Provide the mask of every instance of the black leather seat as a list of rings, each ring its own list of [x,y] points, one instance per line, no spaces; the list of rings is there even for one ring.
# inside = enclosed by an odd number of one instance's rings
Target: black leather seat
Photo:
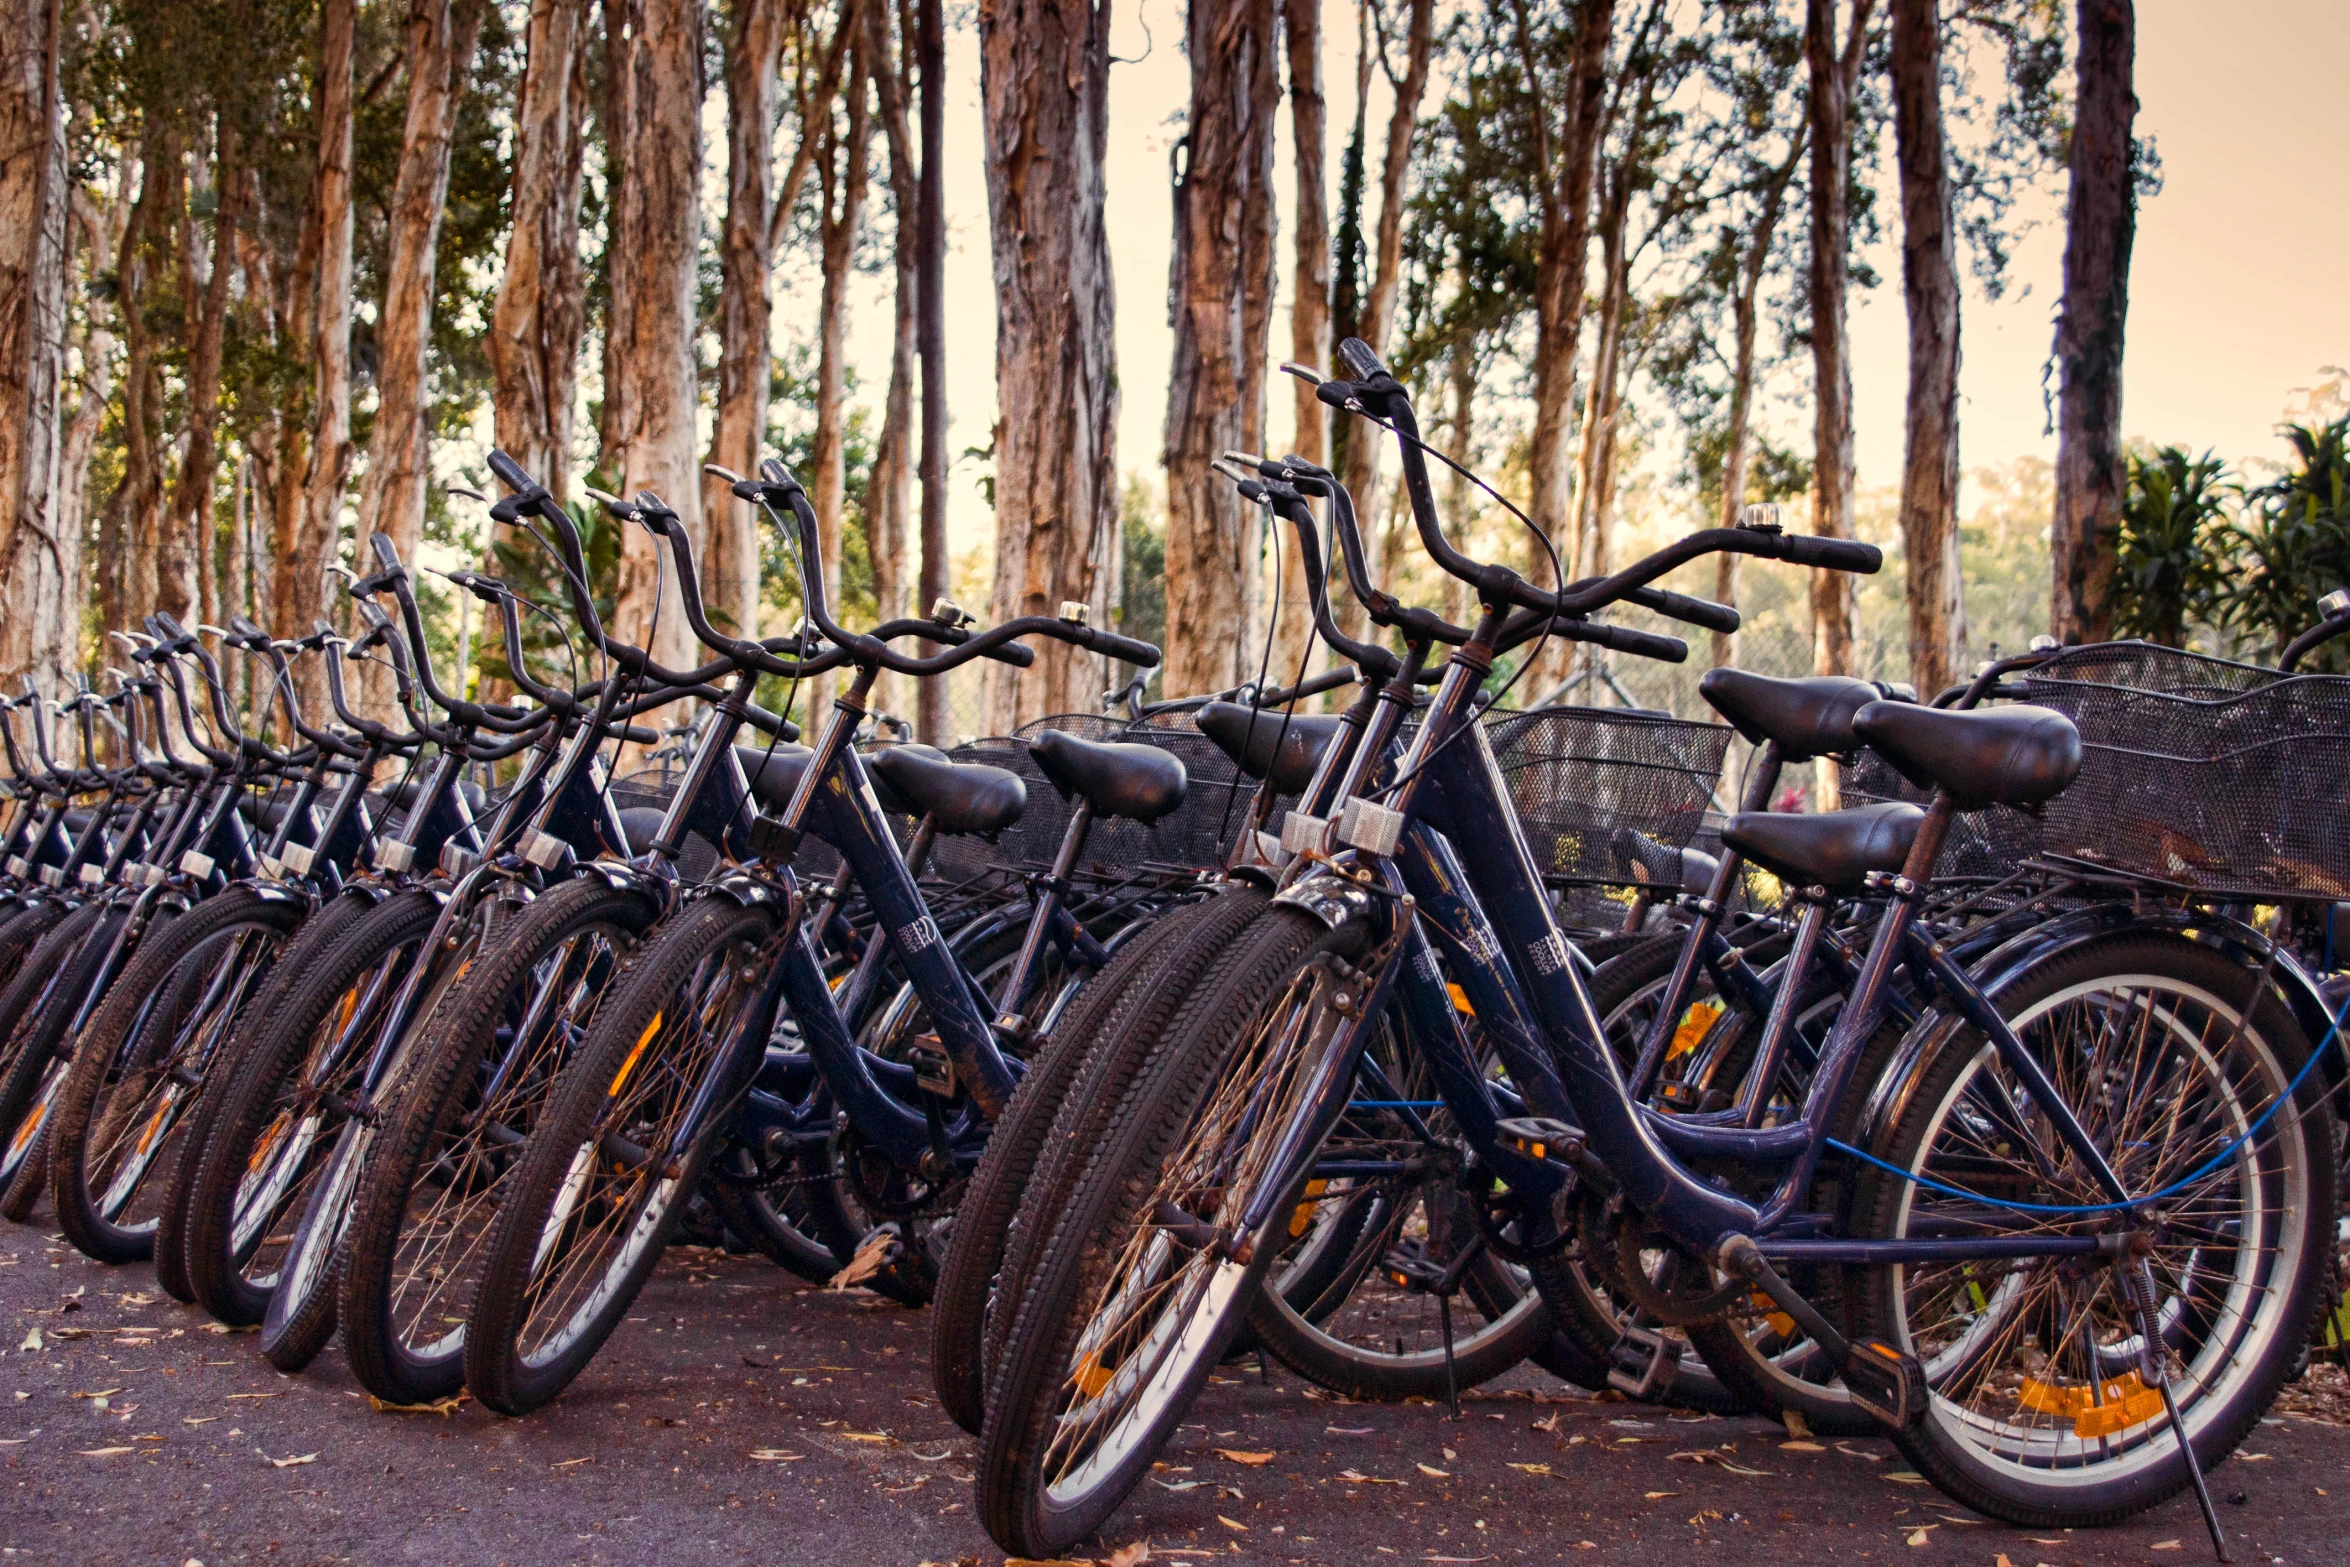
[[[1870,871],[1897,872],[1905,861],[1925,813],[1919,806],[1892,802],[1816,814],[1744,813],[1731,817],[1722,829],[1722,842],[1782,878],[1802,884],[1845,890],[1859,886]]]
[[[1699,681],[1699,693],[1748,740],[1756,745],[1775,740],[1785,760],[1796,761],[1855,751],[1859,744],[1852,730],[1853,717],[1862,707],[1882,699],[1882,693],[1871,683],[1847,677],[1773,678],[1730,667],[1710,669]]]
[[[662,810],[648,806],[633,806],[620,809],[618,815],[626,837],[626,850],[632,857],[649,853],[658,836],[665,814]]]
[[[1064,797],[1083,796],[1097,816],[1121,818],[1149,824],[1178,808],[1185,796],[1188,780],[1184,764],[1169,751],[1143,744],[1087,741],[1062,731],[1047,731],[1028,743],[1032,757]]]
[[[1290,795],[1301,793],[1311,781],[1320,759],[1342,725],[1335,715],[1281,715],[1237,703],[1211,702],[1196,713],[1197,727],[1251,777],[1263,780],[1270,771],[1276,793]]]
[[[2031,805],[2060,793],[2078,775],[2084,757],[2079,732],[2067,717],[2050,709],[2026,705],[1967,711],[1952,711],[1880,701],[1863,708],[1853,721],[1856,733],[1909,780],[1919,786],[1947,788],[1959,808],[1970,810],[1994,804]]]
[[[413,804],[423,786],[424,778],[422,771],[405,775],[390,787],[381,792],[381,796],[395,809],[404,812]],[[477,820],[485,813],[487,797],[479,786],[468,780],[460,779],[455,786],[465,800],[470,814]]]
[[[247,822],[264,829],[273,830],[283,822],[288,808],[288,802],[280,799],[266,799],[249,795],[239,797],[237,809]]]
[[[1703,851],[1680,848],[1661,842],[1635,829],[1621,828],[1615,834],[1614,845],[1618,856],[1630,867],[1639,885],[1665,887],[1699,896],[1709,891],[1719,860]]]
[[[737,746],[737,756],[753,798],[772,813],[780,814],[788,805],[812,754],[808,747],[781,742],[771,752],[764,746]]]
[[[892,745],[865,757],[865,765],[875,779],[877,795],[886,787],[907,807],[907,814],[935,817],[939,832],[992,835],[1017,822],[1026,809],[1026,786],[1017,774],[987,765],[952,762],[930,746]]]

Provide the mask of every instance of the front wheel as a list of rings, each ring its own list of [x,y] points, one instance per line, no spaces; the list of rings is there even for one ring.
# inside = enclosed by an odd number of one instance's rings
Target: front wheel
[[[656,1264],[724,1122],[704,1094],[725,1087],[709,1081],[765,978],[761,955],[778,928],[774,911],[710,896],[676,918],[642,949],[558,1080],[483,1246],[480,1281],[463,1333],[465,1383],[486,1408],[521,1415],[551,1401],[581,1372],[622,1319]],[[683,1150],[676,1144],[698,1106],[707,1117]]]
[[[1995,999],[2001,1014],[2133,1197],[2155,1196],[2150,1208],[2124,1216],[2056,1133],[2046,1104],[1983,1034],[1951,1027],[1938,1038],[1895,1103],[1902,1109],[1871,1149],[1891,1170],[1866,1167],[1854,1206],[1864,1239],[1959,1235],[2118,1235],[2121,1258],[2048,1257],[1875,1268],[1859,1276],[1864,1330],[1918,1357],[1933,1395],[1922,1423],[1894,1438],[1917,1469],[1964,1506],[2030,1528],[2109,1525],[2167,1499],[2189,1481],[2156,1378],[2168,1381],[2203,1467],[2214,1468],[2255,1426],[2294,1364],[2318,1301],[2335,1215],[2330,1119],[2305,1035],[2259,974],[2195,943],[2167,935],[2124,934],[2074,949],[2025,974]],[[2156,1344],[2142,1331],[2149,1282]]]

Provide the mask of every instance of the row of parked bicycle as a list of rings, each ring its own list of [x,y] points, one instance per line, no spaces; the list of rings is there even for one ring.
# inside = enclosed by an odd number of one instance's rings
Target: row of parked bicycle
[[[2305,750],[2350,703],[2293,661],[2350,624],[2341,604],[2272,671],[2132,644],[2037,650],[1924,703],[1855,679],[1706,675],[1715,724],[1637,712],[1491,705],[1547,638],[1677,662],[1679,640],[1590,618],[1614,604],[1728,631],[1737,612],[1652,585],[1714,551],[1874,572],[1874,548],[1754,526],[1699,532],[1615,574],[1545,590],[1445,539],[1407,394],[1358,342],[1322,400],[1395,436],[1420,540],[1479,606],[1465,627],[1374,588],[1346,490],[1314,464],[1231,455],[1220,467],[1298,553],[1337,672],[1312,682],[1056,719],[949,753],[888,739],[867,704],[882,671],[932,679],[982,656],[1024,666],[1045,638],[1147,670],[1158,650],[1088,625],[1079,605],[978,631],[950,604],[858,634],[833,620],[807,495],[780,463],[729,482],[782,529],[806,597],[798,633],[751,641],[709,623],[686,530],[653,495],[597,502],[664,541],[705,664],[672,670],[601,626],[572,518],[502,453],[493,515],[549,551],[570,616],[473,572],[449,579],[496,612],[516,700],[484,702],[441,687],[407,568],[379,535],[372,574],[348,582],[356,634],[146,625],[107,692],[0,700],[11,806],[0,907],[0,1203],[19,1221],[46,1195],[67,1238],[103,1262],[152,1261],[164,1289],[258,1335],[273,1365],[298,1371],[337,1335],[361,1384],[401,1406],[458,1394],[520,1416],[580,1375],[679,1233],[754,1247],[809,1280],[853,1280],[932,1309],[935,1394],[980,1444],[978,1515],[1009,1552],[1052,1557],[1099,1528],[1152,1465],[1219,1361],[1248,1345],[1349,1398],[1450,1398],[1529,1359],[1585,1387],[1886,1436],[1956,1501],[2034,1527],[2110,1523],[2193,1486],[2219,1544],[2202,1479],[2268,1408],[2333,1296],[2342,1050],[2329,915],[2350,874]],[[1773,812],[1788,767],[1845,757],[1845,808]],[[357,710],[343,668],[383,665],[405,723]],[[807,748],[790,716],[803,682],[835,670],[840,690]],[[1332,616],[1324,541],[1376,633],[1351,639]],[[1733,734],[1751,744],[1732,814],[1710,811]],[[303,710],[302,663],[322,669],[334,719]],[[1343,712],[1306,715],[1303,698],[1351,686]]]

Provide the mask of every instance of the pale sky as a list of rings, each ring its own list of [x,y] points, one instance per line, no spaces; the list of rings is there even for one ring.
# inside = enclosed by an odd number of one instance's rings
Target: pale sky
[[[2340,199],[2341,170],[2350,167],[2350,121],[2335,73],[2350,56],[2350,2],[2326,0],[2139,0],[2139,125],[2161,151],[2166,187],[2142,212],[2132,274],[2124,422],[2129,435],[2212,448],[2230,460],[2279,452],[2273,431],[2291,394],[2350,357],[2350,207]],[[1118,294],[1118,360],[1123,391],[1117,457],[1121,471],[1157,473],[1172,338],[1165,313],[1170,225],[1167,150],[1189,92],[1180,0],[1128,0],[1116,9],[1114,53],[1143,61],[1112,67],[1108,218]],[[2041,382],[2061,281],[2063,175],[2053,170],[2017,205],[2017,220],[2037,224],[2016,244],[2004,300],[1967,299],[1962,329],[1962,459],[1968,467],[2054,452],[2044,429]],[[994,414],[993,322],[975,36],[967,27],[950,35],[948,155],[969,171],[950,178],[947,318],[952,450],[985,443]],[[1894,234],[1869,258],[1886,282],[1854,304],[1858,468],[1864,486],[1896,482],[1901,456],[1905,338]],[[1352,96],[1353,6],[1326,0],[1332,203]],[[877,406],[888,355],[887,274],[871,279],[858,303],[853,350],[867,378],[861,397]],[[952,519],[958,552],[984,537],[989,522],[974,489],[958,485]],[[813,330],[814,280],[804,278],[779,297],[778,333]],[[1277,399],[1269,424],[1277,441],[1287,436],[1287,398]],[[1374,142],[1386,111],[1386,87],[1373,77]],[[1278,185],[1291,188],[1285,114]],[[1275,358],[1284,357],[1287,304],[1274,326]],[[1289,212],[1282,216],[1285,275]]]

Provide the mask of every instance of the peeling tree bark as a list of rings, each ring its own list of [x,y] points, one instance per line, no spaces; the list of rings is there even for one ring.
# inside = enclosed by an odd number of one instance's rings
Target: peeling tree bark
[[[180,205],[179,154],[167,133],[158,131],[141,142],[140,193],[127,226],[117,276],[126,332],[123,511],[117,550],[123,611],[117,623],[130,623],[153,611],[156,595],[156,547],[163,531],[165,493],[160,428],[164,392],[154,337],[147,320],[156,236]]]
[[[193,216],[182,219],[181,276],[186,318],[192,325],[186,381],[186,449],[172,497],[158,580],[157,607],[186,620],[191,610],[204,621],[216,620],[218,585],[214,559],[214,489],[218,463],[216,431],[230,281],[235,271],[235,246],[245,182],[239,171],[234,136],[224,121],[216,143],[214,235],[208,270],[200,275],[194,264],[197,244]]]
[[[579,344],[584,327],[585,272],[578,244],[584,172],[587,48],[592,29],[586,0],[533,0],[528,21],[526,66],[515,114],[511,229],[488,341],[497,443],[561,502],[568,494]]]
[[[2112,631],[2116,540],[2126,480],[2120,438],[2128,275],[2134,238],[2134,7],[2130,0],[2080,0],[2077,8],[2076,115],[2070,150],[2064,288],[2055,345],[2060,377],[2056,487],[2051,534],[2053,572],[2050,629],[2064,642],[2104,640]]]
[[[890,10],[877,0],[866,11],[871,70],[880,121],[889,150],[889,178],[894,216],[892,248],[894,267],[892,352],[882,427],[867,484],[866,522],[878,620],[902,617],[907,609],[906,541],[916,522],[913,505],[917,313],[920,263],[918,218],[921,184],[907,108],[912,89],[911,68],[915,46],[910,18],[903,18],[894,41]],[[875,683],[875,709],[903,715],[904,678],[886,673]]]
[[[1280,91],[1274,56],[1277,18],[1273,0],[1194,0],[1187,25],[1192,87],[1183,170],[1175,189],[1174,253],[1170,287],[1175,339],[1164,447],[1167,485],[1167,693],[1193,694],[1229,687],[1258,667],[1252,644],[1258,563],[1249,516],[1232,486],[1211,475],[1210,464],[1221,452],[1241,445],[1250,427],[1262,428],[1263,346],[1250,354],[1247,274],[1252,258],[1251,209],[1270,210],[1274,117]]]
[[[766,429],[772,369],[770,283],[774,252],[769,237],[774,208],[773,146],[781,98],[779,67],[786,28],[783,0],[739,0],[726,46],[728,155],[726,212],[719,247],[721,278],[717,326],[719,346],[716,418],[708,461],[742,475],[755,474]],[[701,571],[711,612],[720,624],[752,638],[760,632],[760,544],[756,512],[733,496],[724,482],[705,475],[701,491],[711,545]]]
[[[1082,601],[1101,625],[1118,593],[1121,543],[1114,450],[1118,399],[1114,336],[1115,295],[1104,225],[1109,7],[1091,0],[989,0],[979,14],[991,244],[997,310],[996,563],[989,612],[995,622]],[[986,725],[998,734],[1040,714],[1090,709],[1105,682],[1099,660],[1048,642],[1025,675],[991,662],[987,667]],[[928,426],[931,367],[925,359],[925,466],[934,449]],[[925,477],[924,574],[930,578],[929,480]],[[925,76],[925,116],[933,88]]]
[[[352,304],[354,219],[352,202],[355,0],[325,0],[321,8],[321,62],[318,95],[318,140],[306,236],[315,247],[313,281],[295,283],[290,336],[308,335],[313,381],[313,409],[306,464],[291,449],[280,451],[280,499],[272,520],[272,629],[285,636],[305,635],[325,607],[323,568],[334,557],[353,450],[350,425],[350,321]],[[323,711],[326,698],[324,675],[304,661],[302,698],[312,711]]]
[[[1317,368],[1326,366],[1330,349],[1331,238],[1326,199],[1326,107],[1321,68],[1320,0],[1285,0],[1284,13],[1296,194],[1290,357],[1296,362]],[[1279,533],[1282,609],[1274,628],[1273,667],[1281,681],[1317,674],[1323,657],[1306,658],[1313,622],[1302,561],[1292,537]],[[1320,465],[1328,459],[1328,413],[1309,383],[1298,381],[1293,385],[1293,431],[1289,451]]]
[[[404,559],[413,562],[421,536],[431,474],[427,427],[429,389],[426,385],[437,247],[445,203],[455,123],[468,80],[481,18],[482,0],[410,0],[407,36],[408,94],[400,162],[390,209],[391,247],[378,326],[377,402],[359,508],[361,528],[389,534]]]
[[[851,272],[863,225],[868,178],[871,126],[867,74],[871,64],[861,24],[861,5],[881,0],[848,0],[840,24],[851,40],[845,86],[847,114],[836,118],[829,100],[820,107],[827,121],[823,145],[819,148],[821,297],[819,307],[816,421],[810,444],[808,488],[817,523],[825,602],[839,614],[846,493],[845,453],[847,352],[845,340]],[[831,701],[831,678],[821,675],[810,683],[809,712],[821,713]]]
[[[944,111],[945,105],[943,0],[917,0],[916,66],[920,87],[921,180],[917,218],[917,353],[921,371],[921,442],[918,462],[921,496],[918,607],[926,614],[945,593],[948,581],[947,480],[944,325]],[[948,738],[944,682],[933,680],[919,686],[917,732],[922,741],[937,744]],[[985,98],[985,33],[990,21],[982,11],[983,94]]]
[[[1828,537],[1852,538],[1854,471],[1850,347],[1847,326],[1849,273],[1850,101],[1865,48],[1872,0],[1853,0],[1848,32],[1839,51],[1836,26],[1837,0],[1807,0],[1805,47],[1810,80],[1811,202],[1810,310],[1815,378],[1814,533]],[[1812,573],[1814,673],[1852,673],[1854,599],[1849,575],[1820,569]],[[1824,809],[1836,804],[1834,763],[1820,763],[1818,800]]]
[[[608,322],[612,374],[606,393],[620,404],[616,422],[608,425],[605,465],[618,475],[624,494],[651,488],[674,510],[697,545],[703,541],[696,413],[696,265],[700,227],[702,7],[693,0],[626,0],[624,48],[626,119],[617,124],[624,168],[618,205],[625,242],[612,261],[613,294],[626,305]],[[649,647],[658,661],[676,668],[699,661],[664,549],[641,528],[623,534],[616,613],[618,633]]]
[[[1910,678],[1922,697],[1940,691],[1955,679],[1966,637],[1958,543],[1957,496],[1960,475],[1958,409],[1961,299],[1941,100],[1942,52],[1937,0],[1891,0],[1892,73],[1903,221],[1903,273],[1909,332],[1906,440],[1900,519],[1905,557]]]
[[[63,20],[60,0],[9,0],[0,11],[0,580],[8,599],[0,620],[0,676],[35,672],[53,681],[79,662],[79,605],[57,530],[67,259],[67,184],[64,111],[60,85]]]
[[[1400,79],[1388,72],[1395,99],[1387,127],[1380,181],[1380,210],[1372,248],[1372,275],[1355,334],[1383,355],[1393,326],[1401,272],[1401,225],[1405,178],[1409,170],[1411,145],[1432,60],[1432,0],[1412,0],[1405,37],[1405,71]],[[1380,437],[1372,427],[1358,423],[1348,440],[1342,477],[1355,501],[1360,516],[1367,520],[1377,515]]]
[[[1750,427],[1758,343],[1758,303],[1787,189],[1805,150],[1808,135],[1799,127],[1785,162],[1778,166],[1761,192],[1761,203],[1740,264],[1733,301],[1734,352],[1730,410],[1721,483],[1720,527],[1736,527],[1744,508]],[[1717,557],[1714,601],[1733,606],[1737,603],[1738,555],[1725,552]],[[1711,663],[1715,668],[1735,663],[1735,633],[1711,632]]]

